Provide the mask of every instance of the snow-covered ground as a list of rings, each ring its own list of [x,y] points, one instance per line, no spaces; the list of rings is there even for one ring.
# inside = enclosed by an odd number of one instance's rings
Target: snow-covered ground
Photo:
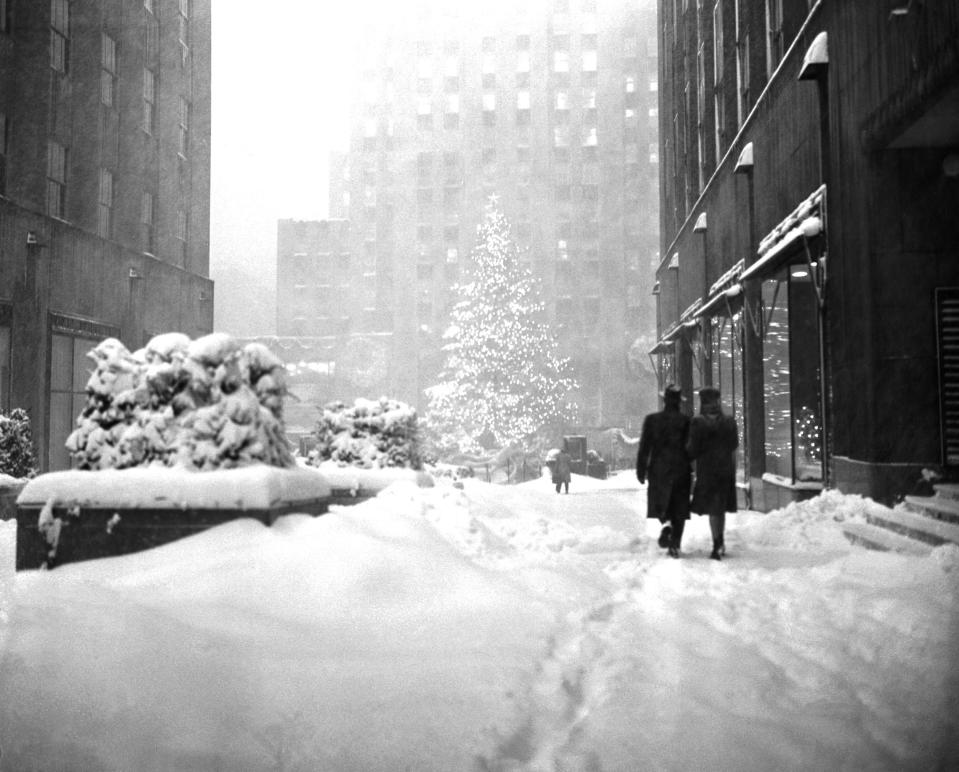
[[[145,553],[7,576],[1,598],[0,735],[3,769],[128,770],[591,770],[954,769],[959,767],[959,547],[942,547],[923,557],[871,552],[845,542],[838,525],[874,503],[833,493],[767,516],[743,512],[729,518],[727,561],[709,561],[708,523],[697,517],[689,523],[682,560],[669,560],[654,542],[659,525],[644,520],[644,495],[628,472],[605,482],[575,476],[569,495],[556,495],[546,479],[508,488],[467,479],[463,488],[395,482],[375,499],[316,518],[288,515],[270,528],[244,519]]]

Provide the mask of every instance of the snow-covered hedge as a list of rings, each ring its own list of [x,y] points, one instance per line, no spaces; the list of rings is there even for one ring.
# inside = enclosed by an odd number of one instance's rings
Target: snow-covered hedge
[[[420,469],[422,465],[416,411],[409,404],[383,397],[378,400],[357,399],[351,407],[339,401],[326,405],[315,429],[316,445],[310,456],[309,462],[316,466],[329,459],[342,466],[355,466],[363,468],[400,467]]]
[[[282,411],[285,388],[283,363],[261,344],[253,343],[242,348],[231,336],[215,333],[193,341],[178,332],[154,337],[145,347],[131,354],[117,339],[105,339],[88,354],[97,365],[86,386],[87,404],[66,444],[80,469],[120,469],[147,465],[178,466],[201,470],[239,467],[258,462],[286,468],[294,463],[283,432]]]
[[[0,410],[0,475],[8,475],[14,478],[28,478],[34,476],[37,470],[37,463],[32,441],[30,419],[25,410],[16,408],[5,414]]]

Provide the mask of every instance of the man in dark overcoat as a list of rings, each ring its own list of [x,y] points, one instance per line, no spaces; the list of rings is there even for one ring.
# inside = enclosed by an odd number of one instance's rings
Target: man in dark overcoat
[[[735,481],[735,451],[739,444],[738,429],[735,419],[724,414],[721,408],[719,389],[708,387],[699,390],[701,404],[700,413],[692,419],[687,447],[688,456],[696,463],[696,478],[691,509],[697,513],[709,516],[713,544],[712,559],[721,560],[725,552],[724,538],[725,516],[727,512],[735,512],[737,508]]]
[[[669,556],[678,558],[685,524],[690,512],[691,469],[686,450],[690,420],[680,409],[682,398],[680,389],[669,383],[662,394],[664,405],[661,411],[647,415],[643,423],[636,465],[636,474],[640,484],[648,480],[647,495],[647,517],[657,519],[664,524],[659,540],[659,546],[668,548]]]

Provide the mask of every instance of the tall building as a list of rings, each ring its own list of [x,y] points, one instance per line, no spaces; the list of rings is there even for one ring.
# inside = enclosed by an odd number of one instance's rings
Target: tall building
[[[914,487],[924,467],[955,474],[959,463],[959,159],[959,5],[949,0],[878,3],[862,0],[660,0],[661,262],[657,269],[658,340],[652,352],[659,362],[661,379],[679,381],[687,392],[707,383],[720,387],[726,405],[743,427],[740,467],[742,494],[754,508],[768,510],[831,486],[891,502]]]
[[[582,427],[634,424],[644,411],[643,362],[627,356],[633,342],[654,327],[651,268],[658,260],[656,196],[658,172],[655,8],[653,2],[618,0],[544,0],[532,3],[459,4],[443,11],[426,3],[403,4],[402,13],[371,27],[366,35],[348,153],[334,161],[331,183],[331,217],[350,220],[351,274],[363,283],[363,310],[346,321],[325,315],[306,324],[306,334],[382,333],[378,346],[386,351],[390,394],[424,407],[424,389],[435,382],[443,360],[440,349],[453,297],[451,289],[462,276],[487,202],[493,195],[513,225],[512,234],[541,283],[548,315],[560,338],[562,353],[573,357]],[[653,376],[644,390],[654,396]]]
[[[194,337],[212,330],[213,285],[209,278],[210,100],[210,0],[0,0],[0,408],[24,407],[29,411],[43,470],[70,466],[63,444],[85,400],[84,389],[92,364],[85,355],[98,341],[113,335],[135,350],[156,333],[178,330]]]

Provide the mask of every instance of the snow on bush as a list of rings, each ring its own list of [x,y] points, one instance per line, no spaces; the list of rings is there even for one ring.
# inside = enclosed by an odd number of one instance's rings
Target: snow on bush
[[[339,401],[326,404],[315,429],[317,443],[310,455],[310,464],[317,466],[329,459],[341,466],[355,466],[363,468],[400,467],[418,469],[422,467],[416,410],[406,403],[383,397],[378,400],[357,399],[351,407]]]
[[[0,475],[8,475],[14,478],[28,478],[36,475],[37,465],[32,439],[29,416],[24,409],[16,408],[5,414],[0,410]]]
[[[178,332],[155,336],[144,348],[131,354],[117,339],[105,339],[88,354],[96,366],[86,386],[87,404],[66,444],[80,469],[119,469],[150,465],[181,466],[198,470],[232,468],[257,463],[286,467],[294,463],[283,432],[282,410],[285,386],[283,364],[259,343],[242,348],[232,337],[218,332],[193,341]]]

